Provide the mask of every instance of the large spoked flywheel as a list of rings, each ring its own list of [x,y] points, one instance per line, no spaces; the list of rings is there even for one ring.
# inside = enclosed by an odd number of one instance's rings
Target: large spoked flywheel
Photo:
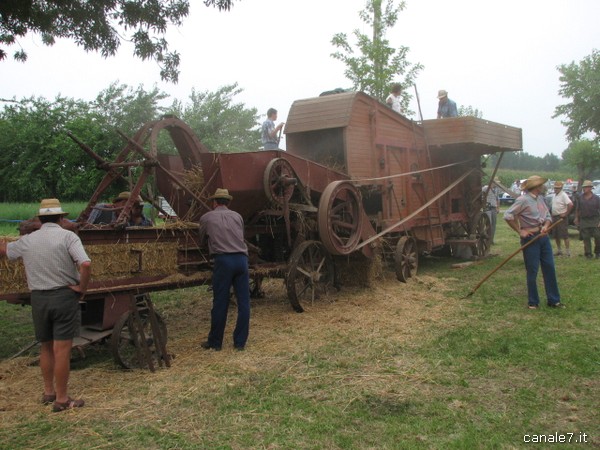
[[[362,227],[362,205],[360,191],[349,181],[337,181],[329,184],[325,189],[320,199],[318,211],[318,223],[320,239],[327,250],[334,255],[347,255],[354,251],[360,239]]]
[[[286,160],[282,158],[276,158],[269,162],[265,170],[263,178],[264,191],[268,199],[273,203],[280,206],[289,201],[293,194],[297,181],[295,173],[290,163]]]

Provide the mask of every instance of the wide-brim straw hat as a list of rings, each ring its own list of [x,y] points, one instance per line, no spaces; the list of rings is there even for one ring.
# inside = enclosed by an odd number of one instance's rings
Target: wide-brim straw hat
[[[219,188],[217,188],[215,192],[212,196],[209,197],[209,199],[223,199],[232,200],[233,198],[229,193],[227,189]]]
[[[521,184],[521,190],[530,190],[540,186],[546,183],[547,179],[536,175],[532,175],[534,176],[531,176]]]
[[[553,187],[556,188],[562,188],[564,185],[565,184],[561,181],[557,181],[555,182]]]
[[[120,193],[119,194],[119,195],[113,199],[113,202],[116,202],[122,200],[129,200],[130,196],[131,198],[131,193],[128,191],[124,191]],[[143,200],[140,195],[139,197],[138,195],[137,201],[139,202],[143,202]]]
[[[61,216],[68,215],[68,212],[63,211],[60,203],[58,199],[54,198],[44,199],[41,201],[38,213],[38,216],[50,216],[59,215]]]
[[[438,93],[437,98],[440,99],[446,97],[447,97],[448,93],[446,90],[439,90]]]
[[[593,182],[590,180],[585,180],[582,185],[582,187],[594,187]]]

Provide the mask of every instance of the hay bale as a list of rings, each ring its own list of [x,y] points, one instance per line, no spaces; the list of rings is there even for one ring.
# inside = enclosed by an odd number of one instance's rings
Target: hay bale
[[[141,244],[137,243],[131,244],[123,243],[100,245],[86,245],[85,249],[92,261],[92,281],[98,281],[162,275],[166,276],[178,274],[178,242],[150,242]],[[25,272],[22,260],[12,261],[2,258],[0,262],[0,295],[7,294],[28,292]],[[17,239],[13,237],[5,240],[13,241]]]
[[[351,287],[373,287],[376,280],[382,280],[384,269],[381,255],[378,251],[372,259],[365,257],[360,251],[345,257],[335,257],[335,261],[338,280],[342,286]]]

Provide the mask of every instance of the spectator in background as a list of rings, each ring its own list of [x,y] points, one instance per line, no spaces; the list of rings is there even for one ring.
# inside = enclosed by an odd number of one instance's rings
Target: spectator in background
[[[579,227],[580,235],[584,244],[584,251],[585,257],[589,259],[593,258],[591,240],[594,239],[594,251],[596,259],[600,258],[600,197],[596,196],[592,191],[593,187],[593,183],[589,180],[585,180],[582,185],[582,193],[577,197],[576,204],[575,224]]]
[[[570,258],[570,245],[568,231],[568,217],[573,208],[573,203],[563,189],[564,183],[561,181],[556,181],[553,187],[555,194],[552,198],[551,207],[552,221],[555,223],[562,219],[562,221],[554,226],[552,230],[552,236],[554,237],[557,249],[555,256],[559,256],[563,255],[561,245],[561,240],[564,241],[565,247],[565,256]]]
[[[551,214],[547,207],[542,193],[547,179],[534,175],[528,178],[521,186],[521,190],[525,191],[505,213],[504,218],[508,225],[519,234],[521,247],[531,242],[531,244],[522,249],[526,272],[528,299],[528,309],[539,309],[539,297],[537,285],[537,275],[541,264],[548,307],[562,308],[556,274],[550,239],[546,233],[552,222]]]
[[[440,118],[457,117],[458,115],[457,107],[456,103],[448,98],[448,92],[445,90],[439,90],[437,97],[439,101],[438,105],[437,118],[440,119]]]
[[[488,191],[488,186],[483,186],[482,191],[484,196],[485,204],[485,211],[488,216],[490,220],[491,227],[490,236],[490,240],[491,244],[495,244],[494,239],[496,229],[497,221],[497,215],[499,211],[498,190],[495,183],[501,181],[496,177],[493,182]]]
[[[262,124],[261,133],[261,138],[263,145],[264,150],[275,150],[279,149],[280,136],[279,133],[282,129],[284,125],[283,121],[276,126],[275,123],[278,114],[277,110],[273,108],[269,108],[267,112],[267,120]]]
[[[95,205],[88,219],[88,223],[97,224],[108,224],[115,223],[125,205],[131,196],[130,191],[124,191],[114,198],[112,204],[108,204],[104,203]],[[143,211],[143,199],[138,196],[137,200],[132,206],[129,218],[127,222],[127,226],[153,226],[153,222],[144,216]]]
[[[401,103],[402,99],[401,95],[401,86],[398,82],[392,85],[391,92],[386,99],[386,104],[395,111],[400,114],[403,114]]]

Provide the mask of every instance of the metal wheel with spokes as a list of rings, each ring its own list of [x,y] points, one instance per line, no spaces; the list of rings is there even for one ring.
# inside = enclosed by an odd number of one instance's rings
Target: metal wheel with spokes
[[[416,275],[418,267],[418,249],[417,244],[414,238],[406,236],[402,236],[398,241],[394,255],[396,276],[399,281],[403,282],[407,282],[410,277]]]
[[[479,212],[473,219],[471,229],[471,233],[476,240],[476,242],[472,247],[473,254],[479,257],[487,256],[490,250],[491,242],[491,223],[488,215],[484,212]]]
[[[119,319],[114,326],[111,340],[111,349],[115,362],[126,369],[135,369],[145,367],[140,362],[139,356],[141,351],[140,347],[141,343],[136,341],[137,337],[133,330],[133,316],[131,312],[125,312]],[[153,359],[157,362],[158,355],[155,348],[155,342],[147,309],[139,311],[143,331],[148,345],[151,351]],[[165,343],[167,340],[167,328],[162,318],[156,312],[156,318]]]
[[[303,312],[304,309],[300,302],[307,301],[313,302],[331,292],[335,289],[335,270],[333,260],[331,256],[326,250],[322,243],[315,241],[304,241],[292,252],[286,273],[286,283],[288,298],[292,306],[296,312]]]

